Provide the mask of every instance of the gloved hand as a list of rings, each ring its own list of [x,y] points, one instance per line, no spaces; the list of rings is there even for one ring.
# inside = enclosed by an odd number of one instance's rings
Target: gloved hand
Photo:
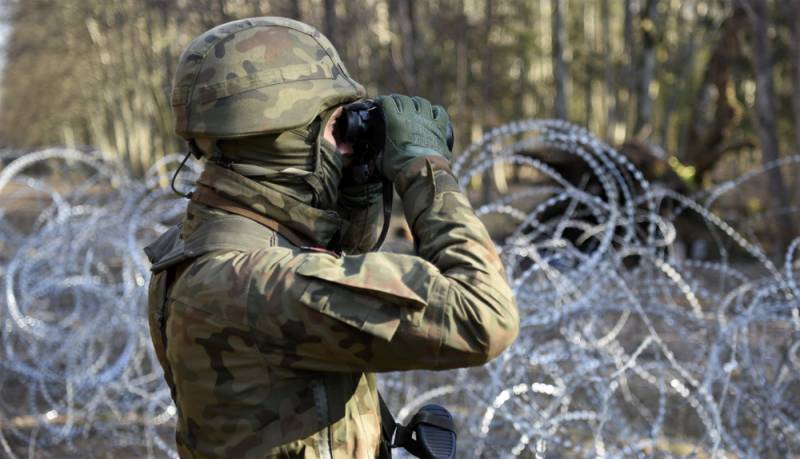
[[[386,128],[386,140],[383,152],[376,165],[380,173],[393,182],[396,176],[404,167],[417,158],[436,156],[445,158],[449,163],[453,157],[446,144],[446,132],[450,117],[442,106],[432,106],[428,100],[421,98],[394,94],[389,96],[380,96],[375,99],[382,109]]]

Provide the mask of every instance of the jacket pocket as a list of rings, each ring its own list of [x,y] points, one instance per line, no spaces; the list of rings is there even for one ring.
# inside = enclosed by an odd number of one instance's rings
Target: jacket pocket
[[[404,266],[389,262],[378,266],[364,260],[367,256],[339,258],[327,257],[313,257],[303,262],[296,270],[296,273],[311,280],[300,298],[301,303],[319,312],[372,335],[388,341],[392,339],[401,322],[418,323],[422,316],[427,303],[422,295],[426,295],[428,283],[423,272],[416,276],[413,270],[414,266]]]

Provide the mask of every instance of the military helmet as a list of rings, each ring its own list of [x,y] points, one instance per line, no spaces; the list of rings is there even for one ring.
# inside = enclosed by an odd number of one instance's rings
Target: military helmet
[[[260,17],[234,21],[216,27],[195,38],[181,56],[177,68],[171,99],[174,114],[176,134],[186,139],[198,137],[224,138],[248,136],[280,132],[307,125],[320,113],[334,106],[365,97],[365,88],[351,78],[332,44],[315,28],[294,20],[275,17]]]

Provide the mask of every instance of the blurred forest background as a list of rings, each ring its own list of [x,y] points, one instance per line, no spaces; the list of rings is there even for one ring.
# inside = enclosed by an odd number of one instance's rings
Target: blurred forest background
[[[520,118],[562,118],[584,126],[633,158],[654,179],[665,177],[684,192],[693,192],[800,150],[800,0],[177,0],[0,0],[9,32],[5,48],[6,62],[0,85],[0,148],[31,149],[48,145],[91,146],[124,159],[137,174],[164,155],[185,149],[173,133],[169,99],[171,80],[179,54],[194,36],[223,22],[251,16],[270,15],[294,17],[321,29],[335,44],[351,73],[373,93],[400,92],[421,95],[448,107],[456,125],[457,152],[491,128]],[[741,204],[755,212],[769,208],[778,216],[780,238],[787,242],[795,232],[789,213],[800,191],[795,179],[774,169],[763,196],[753,196]]]

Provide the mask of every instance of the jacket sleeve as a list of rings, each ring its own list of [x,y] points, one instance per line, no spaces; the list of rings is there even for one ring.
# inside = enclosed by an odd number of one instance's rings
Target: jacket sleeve
[[[414,234],[419,256],[384,253],[337,257],[321,253],[306,253],[293,257],[269,275],[254,275],[250,285],[251,315],[259,346],[268,361],[275,365],[318,371],[386,371],[416,369],[443,369],[479,365],[497,356],[515,340],[519,327],[518,312],[495,246],[447,167],[428,158],[420,158],[404,170],[394,183],[403,201],[405,214]]]

